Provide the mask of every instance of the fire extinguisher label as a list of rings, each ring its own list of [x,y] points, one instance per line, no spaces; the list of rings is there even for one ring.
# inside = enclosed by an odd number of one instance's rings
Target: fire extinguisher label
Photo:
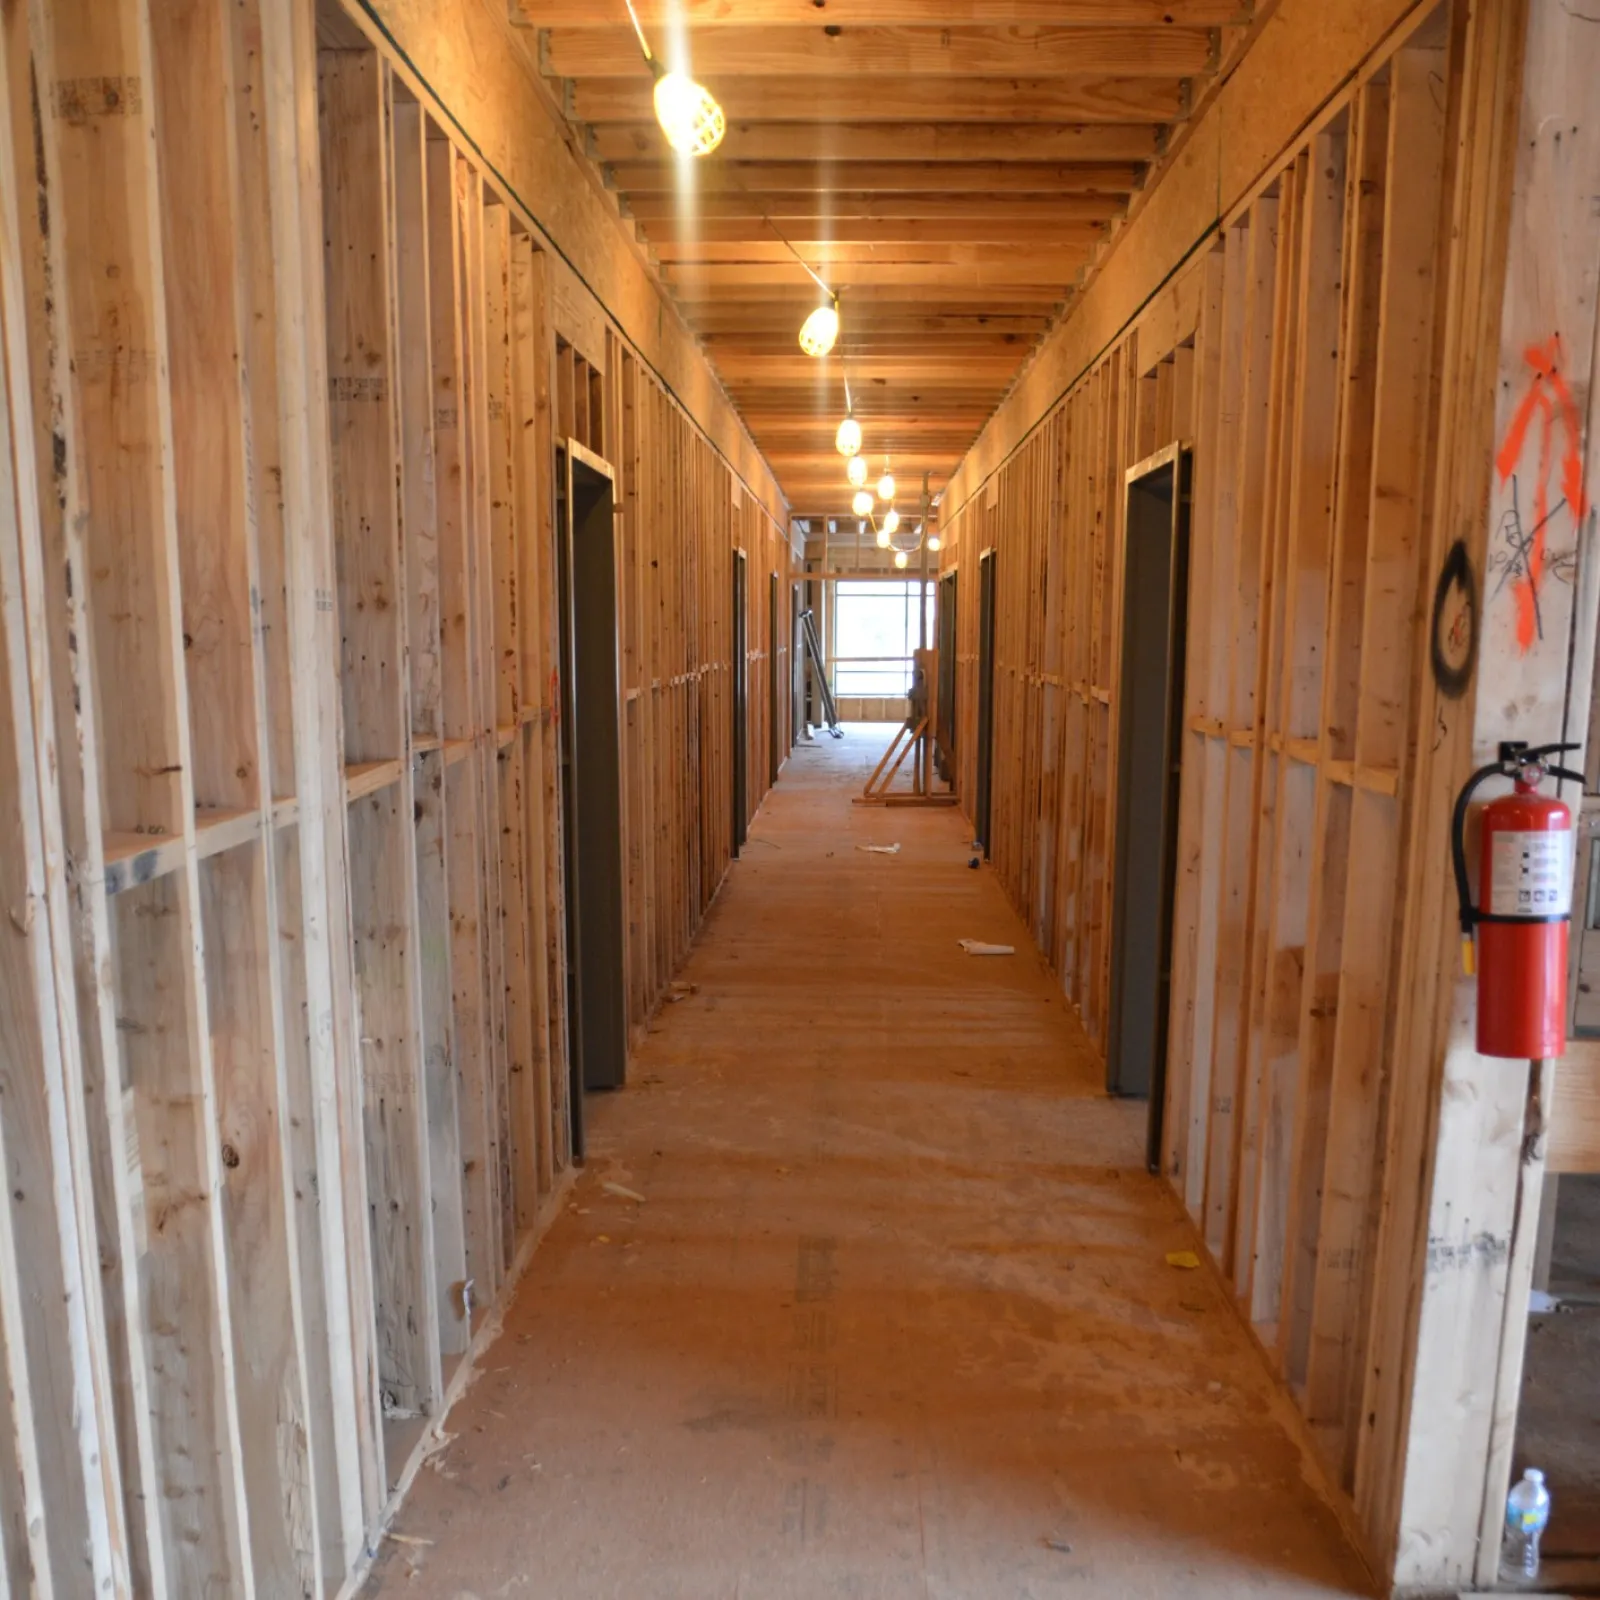
[[[1573,832],[1564,829],[1559,831],[1495,832],[1492,843],[1492,877],[1486,910],[1493,916],[1560,917],[1570,914],[1573,882]]]

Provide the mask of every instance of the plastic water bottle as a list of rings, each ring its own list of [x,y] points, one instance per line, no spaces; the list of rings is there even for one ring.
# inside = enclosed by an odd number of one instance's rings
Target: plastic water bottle
[[[1526,1581],[1538,1577],[1541,1536],[1548,1524],[1551,1503],[1542,1470],[1528,1467],[1519,1482],[1511,1489],[1507,1502],[1505,1538],[1502,1555],[1502,1578]]]

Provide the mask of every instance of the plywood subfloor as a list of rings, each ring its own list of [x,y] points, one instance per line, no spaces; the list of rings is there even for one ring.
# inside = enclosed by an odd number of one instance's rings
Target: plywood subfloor
[[[590,1100],[591,1162],[525,1278],[477,1380],[446,1424],[454,1440],[424,1468],[377,1563],[371,1593],[410,1600],[542,1596],[662,1600],[1039,1600],[1059,1596],[1321,1596],[1365,1591],[1362,1570],[1312,1483],[1271,1382],[1210,1274],[1167,1266],[1165,1252],[1193,1246],[1176,1200],[1141,1168],[1143,1107],[1106,1100],[1091,1051],[988,871],[969,871],[964,825],[954,813],[852,809],[847,796],[876,761],[887,730],[856,730],[795,753],[681,978],[695,991],[661,1012],[620,1095]],[[968,958],[956,947],[962,935],[1017,944],[1014,958]],[[898,842],[899,856],[867,855],[857,844]]]

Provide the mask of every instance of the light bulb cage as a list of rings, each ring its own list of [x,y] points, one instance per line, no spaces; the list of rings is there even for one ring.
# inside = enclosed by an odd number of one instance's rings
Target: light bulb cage
[[[722,143],[727,127],[725,112],[710,91],[685,73],[667,69],[652,51],[632,0],[624,0],[644,58],[654,77],[653,103],[658,123],[672,148],[683,154],[698,157],[709,155]]]
[[[840,329],[840,318],[836,296],[814,309],[808,316],[800,329],[799,342],[803,353],[814,358],[821,358],[830,353],[837,342]]]

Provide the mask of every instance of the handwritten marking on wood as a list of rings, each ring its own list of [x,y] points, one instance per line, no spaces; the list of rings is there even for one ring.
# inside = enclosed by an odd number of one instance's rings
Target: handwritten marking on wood
[[[1559,334],[1542,344],[1529,345],[1523,356],[1530,372],[1527,389],[1516,410],[1495,459],[1500,486],[1511,485],[1511,504],[1499,523],[1490,556],[1490,570],[1500,572],[1495,597],[1509,584],[1516,607],[1516,637],[1519,651],[1525,655],[1543,634],[1539,602],[1540,587],[1548,574],[1570,582],[1576,547],[1551,552],[1549,536],[1550,521],[1565,509],[1577,526],[1589,512],[1583,484],[1582,430],[1578,412],[1562,372],[1562,352]],[[1538,419],[1538,463],[1535,476],[1531,528],[1522,521],[1519,468],[1534,419]],[[1561,499],[1552,507],[1550,493],[1558,423],[1563,437],[1560,471]]]

